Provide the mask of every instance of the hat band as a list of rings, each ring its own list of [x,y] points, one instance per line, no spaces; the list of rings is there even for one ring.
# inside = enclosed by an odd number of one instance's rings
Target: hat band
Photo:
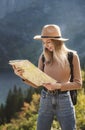
[[[61,38],[61,36],[41,36],[41,38]]]

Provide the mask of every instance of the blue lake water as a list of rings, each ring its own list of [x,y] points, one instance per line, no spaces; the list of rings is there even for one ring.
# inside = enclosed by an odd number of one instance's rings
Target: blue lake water
[[[29,89],[29,86],[24,83],[23,82],[21,79],[12,72],[1,72],[0,75],[0,104],[3,103],[5,103],[6,99],[6,98],[8,94],[9,89],[10,89],[12,90],[16,84],[17,87],[21,87],[24,92],[28,87]]]

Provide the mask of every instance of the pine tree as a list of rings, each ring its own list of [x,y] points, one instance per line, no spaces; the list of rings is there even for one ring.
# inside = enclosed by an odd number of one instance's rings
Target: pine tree
[[[5,109],[3,104],[1,104],[0,109],[0,125],[5,123],[5,113],[4,109]]]
[[[18,89],[15,85],[13,91],[9,90],[8,96],[7,97],[5,109],[5,113],[7,121],[8,122],[10,122],[10,119],[14,117],[16,114],[16,112],[20,111],[21,107],[23,106],[24,100],[23,94],[21,89],[20,88]]]

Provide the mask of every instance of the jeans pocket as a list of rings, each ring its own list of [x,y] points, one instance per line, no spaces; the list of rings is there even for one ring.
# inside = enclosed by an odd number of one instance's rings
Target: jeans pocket
[[[51,108],[51,100],[49,96],[46,91],[42,90],[41,92],[40,105],[40,110],[39,108],[40,112],[44,112],[48,113],[49,112],[48,109]]]
[[[69,106],[70,106],[69,109],[72,105],[72,103],[70,95],[66,93],[67,94],[58,95],[60,96],[59,99],[59,105],[62,106],[66,106],[64,107]]]

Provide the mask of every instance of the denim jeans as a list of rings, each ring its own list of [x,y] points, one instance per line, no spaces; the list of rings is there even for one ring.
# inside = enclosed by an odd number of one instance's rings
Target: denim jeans
[[[59,123],[62,130],[76,130],[75,116],[75,112],[74,107],[72,103],[71,98],[69,92],[69,91],[63,94],[58,94],[52,95],[44,90],[42,90],[41,93],[40,106],[38,116],[37,126],[37,130],[50,130],[51,128],[52,123],[55,115]]]

